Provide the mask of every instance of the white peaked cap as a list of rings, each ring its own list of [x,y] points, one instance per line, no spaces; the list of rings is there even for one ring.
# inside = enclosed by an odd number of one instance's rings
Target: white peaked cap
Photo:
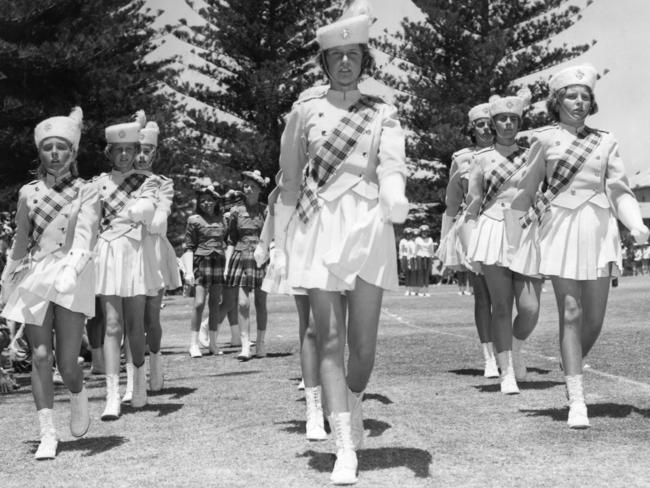
[[[136,143],[140,141],[140,132],[146,121],[145,112],[141,110],[136,113],[136,120],[133,122],[117,124],[106,127],[105,132],[107,143]]]
[[[555,91],[571,85],[583,85],[589,87],[593,93],[597,78],[597,72],[594,66],[586,64],[566,68],[553,75],[549,81],[549,86],[550,90]]]
[[[83,118],[83,113],[81,107],[75,106],[72,110],[69,116],[57,116],[46,119],[41,122],[35,127],[34,136],[36,146],[40,147],[41,142],[47,138],[52,137],[59,137],[65,139],[72,145],[75,150],[78,150],[81,134]]]
[[[472,122],[478,119],[483,118],[490,118],[490,103],[483,103],[475,106],[470,109],[468,113],[469,121]]]
[[[147,122],[145,127],[141,129],[140,134],[140,144],[150,144],[156,146],[158,145],[159,128],[156,122],[152,121]]]
[[[322,51],[336,47],[351,44],[367,44],[369,39],[369,28],[372,21],[371,7],[367,0],[353,0],[345,2],[344,11],[340,18],[337,21],[318,29],[316,33],[317,40]]]
[[[516,96],[511,96],[501,97],[497,95],[493,95],[489,100],[489,106],[490,116],[493,117],[502,113],[513,113],[521,117],[524,110],[529,106],[532,96],[530,90],[526,87],[519,89]]]

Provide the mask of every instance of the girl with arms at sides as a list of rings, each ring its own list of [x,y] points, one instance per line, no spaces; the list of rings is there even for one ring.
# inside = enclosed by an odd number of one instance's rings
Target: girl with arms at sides
[[[550,93],[547,105],[549,114],[558,122],[554,125],[537,130],[532,141],[526,174],[519,184],[519,190],[513,200],[509,221],[514,243],[521,240],[512,263],[512,269],[538,273],[551,278],[558,308],[560,348],[569,402],[568,424],[570,428],[587,428],[589,422],[583,390],[582,362],[592,348],[602,329],[611,279],[619,275],[623,267],[617,218],[629,229],[637,243],[646,243],[649,231],[642,221],[639,206],[629,186],[617,141],[610,133],[585,126],[586,117],[598,111],[594,93],[597,76],[596,70],[590,64],[565,68],[549,80]],[[525,233],[520,226],[529,227]]]
[[[280,165],[282,177],[275,215],[277,232],[286,232],[285,249],[275,248],[284,258],[289,255],[287,281],[291,287],[306,289],[315,322],[320,378],[337,448],[336,460],[331,476],[333,484],[351,484],[357,481],[357,450],[363,443],[362,398],[373,368],[383,290],[398,290],[393,222],[402,223],[408,211],[408,202],[404,194],[406,174],[404,135],[394,106],[358,90],[361,75],[373,65],[368,45],[369,17],[366,4],[352,6],[342,19],[317,31],[321,65],[331,84],[303,93],[288,116],[281,143]],[[346,371],[344,356],[346,330],[350,353]],[[341,293],[346,294],[347,302],[342,301]]]
[[[537,323],[542,279],[527,276],[511,271],[509,267],[511,257],[504,219],[504,209],[509,208],[525,166],[527,150],[517,145],[515,139],[521,124],[523,110],[530,99],[526,93],[521,96],[497,97],[491,99],[489,107],[491,117],[496,133],[495,145],[475,153],[469,176],[465,230],[474,227],[468,242],[467,257],[471,264],[478,263],[484,275],[491,301],[492,313],[490,328],[497,352],[497,359],[501,372],[501,392],[505,394],[519,394],[517,382],[525,380],[526,368],[521,352],[524,341],[532,332]],[[513,321],[513,300],[518,312]]]
[[[38,413],[41,435],[40,443],[35,455],[35,459],[50,459],[55,457],[58,443],[53,416],[54,397],[52,375],[53,353],[53,332],[56,336],[56,358],[59,371],[70,394],[71,421],[70,430],[74,437],[84,436],[90,425],[88,399],[83,380],[83,372],[77,362],[82,340],[85,318],[94,316],[94,284],[95,276],[92,258],[99,220],[99,200],[95,186],[79,178],[76,161],[82,126],[82,110],[76,106],[68,117],[60,116],[47,119],[37,125],[34,134],[40,165],[37,171],[38,178],[20,189],[16,218],[16,231],[12,248],[2,278],[2,291],[7,300],[1,315],[7,319],[26,324],[25,330],[32,348],[32,390]]]

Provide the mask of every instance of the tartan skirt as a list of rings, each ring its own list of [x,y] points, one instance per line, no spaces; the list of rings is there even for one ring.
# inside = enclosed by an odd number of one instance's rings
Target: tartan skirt
[[[194,256],[194,270],[195,284],[206,288],[212,285],[224,285],[225,255],[218,253],[213,253],[207,256]]]
[[[250,289],[261,288],[266,272],[266,265],[258,268],[254,258],[253,250],[245,250],[239,251],[235,250],[230,258],[227,274],[224,276],[226,286],[250,288]]]

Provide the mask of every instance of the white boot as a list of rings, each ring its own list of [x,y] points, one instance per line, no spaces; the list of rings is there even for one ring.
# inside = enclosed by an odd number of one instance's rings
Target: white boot
[[[139,408],[144,407],[147,403],[147,393],[146,374],[145,365],[144,363],[139,367],[134,367],[133,393],[133,397],[131,402],[131,406],[135,408]]]
[[[497,354],[498,363],[501,370],[501,385],[500,383],[501,392],[508,395],[513,394],[518,394],[519,392],[514,372],[511,351],[503,351]]]
[[[495,378],[499,377],[499,373],[493,348],[493,344],[490,342],[486,343],[482,343],[482,349],[485,363],[484,368],[484,377],[489,378]]]
[[[163,357],[161,351],[149,354],[149,382],[151,391],[155,392],[159,391],[163,389],[164,382],[163,367]]]
[[[584,429],[589,427],[590,425],[587,413],[587,408],[584,397],[583,386],[583,376],[581,375],[565,376],[566,385],[569,398],[569,411],[567,423],[570,428],[575,429]]]
[[[199,346],[199,331],[191,331],[191,338],[189,350],[190,357],[194,358],[203,357]]]
[[[122,398],[122,403],[129,403],[132,401],[133,393],[133,386],[134,368],[133,363],[129,362],[125,363],[126,375],[126,384],[124,396]]]
[[[262,330],[258,329],[257,331],[256,346],[256,352],[255,356],[259,358],[266,357],[265,336],[266,330]]]
[[[358,462],[352,439],[351,428],[351,419],[350,412],[340,412],[331,414],[329,421],[336,443],[337,451],[335,464],[330,479],[334,485],[340,485],[353,484],[357,482],[357,470]]]
[[[70,431],[74,437],[80,437],[86,434],[89,428],[90,424],[89,406],[86,387],[82,387],[82,390],[78,393],[70,393],[70,408],[71,412],[70,425]]]
[[[363,448],[364,440],[363,411],[362,413],[362,401],[364,392],[354,393],[347,387],[348,399],[348,405],[350,409],[351,419],[351,429],[353,442],[354,444],[355,450]]]
[[[119,419],[120,413],[119,379],[119,374],[106,374],[106,406],[101,416],[101,420],[106,421]]]
[[[231,334],[231,344],[229,344],[233,347],[238,347],[242,345],[241,338],[241,332],[239,324],[235,324],[230,326]]]
[[[198,339],[198,343],[203,347],[208,347],[210,343],[209,340],[209,326],[208,328],[209,319],[206,319],[201,322],[199,332]]]
[[[251,345],[248,332],[241,331],[241,345],[242,349],[236,358],[243,360],[247,360],[251,358],[251,354],[250,349]]]
[[[40,431],[40,442],[37,450],[34,456],[36,460],[51,459],[55,459],[58,443],[55,426],[54,427],[53,410],[51,409],[45,408],[38,411]]]
[[[223,353],[219,350],[217,342],[218,332],[219,331],[214,331],[210,330],[208,333],[208,337],[209,341],[208,342],[209,352],[213,355],[222,355]]]
[[[324,428],[324,421],[320,393],[320,386],[305,388],[306,411],[306,436],[308,440],[323,440],[327,439],[327,434]]]
[[[105,374],[105,366],[104,361],[103,346],[98,348],[93,348],[91,352],[91,358],[92,356],[91,365],[91,374],[96,375]]]
[[[523,357],[523,348],[525,341],[513,337],[513,342],[512,359],[515,376],[516,380],[520,382],[525,381],[527,373],[526,363]]]

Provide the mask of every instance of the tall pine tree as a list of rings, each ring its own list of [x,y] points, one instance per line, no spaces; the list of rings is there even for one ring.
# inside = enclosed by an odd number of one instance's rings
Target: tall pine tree
[[[33,127],[42,119],[55,115],[66,115],[74,104],[81,106],[84,112],[84,128],[78,161],[82,176],[88,177],[108,168],[103,152],[105,146],[104,127],[110,123],[125,121],[138,109],[143,109],[162,126],[164,138],[172,129],[172,108],[166,99],[156,93],[159,82],[169,75],[160,65],[141,63],[142,56],[152,47],[150,41],[153,34],[147,27],[149,19],[138,13],[144,3],[139,0],[0,0],[0,122],[0,178],[5,189],[24,183],[31,178],[30,173],[36,166],[36,153],[33,141]]]
[[[209,67],[202,67],[203,73],[219,81],[220,89],[211,89],[204,86],[190,90],[188,94],[233,116],[236,122],[223,122],[198,111],[188,112],[195,122],[194,129],[207,135],[205,141],[218,140],[217,153],[225,157],[225,163],[237,170],[255,168],[272,177],[277,170],[281,135],[284,127],[283,118],[289,111],[300,92],[314,84],[318,75],[311,60],[316,53],[315,30],[339,13],[328,0],[206,0],[207,8],[201,11],[202,16],[209,22],[208,26],[200,30],[194,42],[209,53],[205,57]]]
[[[475,104],[486,102],[492,94],[506,95],[515,92],[517,79],[570,59],[585,51],[589,46],[551,46],[548,41],[555,35],[572,25],[578,17],[579,9],[562,0],[413,0],[426,16],[423,22],[403,21],[404,35],[397,34],[397,45],[386,42],[381,48],[402,60],[400,67],[405,73],[404,80],[386,76],[383,80],[408,95],[397,95],[403,122],[412,131],[407,150],[409,155],[416,160],[441,161],[448,167],[452,153],[470,143],[463,131],[468,110]],[[415,192],[420,201],[443,202],[447,176],[441,175],[426,189],[421,185],[411,185],[411,198]],[[544,115],[525,115],[523,129],[539,126],[547,122]],[[544,83],[536,83],[530,86],[534,101],[544,98],[549,91]]]

